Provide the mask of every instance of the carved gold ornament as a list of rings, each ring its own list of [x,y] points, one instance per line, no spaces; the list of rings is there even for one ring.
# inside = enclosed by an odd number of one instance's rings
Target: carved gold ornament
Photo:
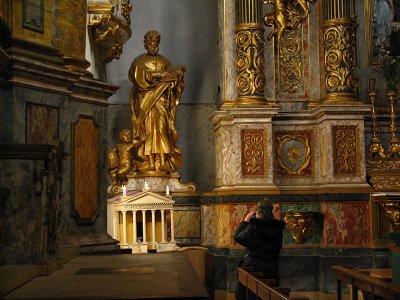
[[[242,151],[241,155],[242,159],[242,172],[243,176],[264,176],[266,173],[266,131],[263,129],[244,129],[241,133],[241,139]]]
[[[351,93],[355,92],[355,82],[353,74],[353,52],[354,30],[354,26],[351,22],[347,23],[346,22],[340,23],[328,22],[324,29],[325,64],[326,77],[325,82],[326,89],[328,93],[340,93],[344,92]]]
[[[400,174],[400,160],[392,158],[388,158],[386,159],[368,159],[366,165],[367,171],[381,171],[379,172],[386,171],[399,172]]]
[[[131,36],[132,32],[130,26],[131,23],[130,14],[132,7],[129,0],[97,1],[93,0],[88,2],[88,26],[92,29],[94,40],[99,46],[100,59],[104,62],[107,63],[115,59],[119,59],[123,49],[123,45]]]
[[[357,173],[360,157],[358,153],[358,141],[357,126],[348,125],[338,126],[333,126],[332,135],[333,135],[334,155],[334,175],[357,175]]]
[[[237,56],[236,60],[237,74],[237,88],[238,96],[256,96],[264,98],[265,78],[264,71],[265,67],[264,48],[264,39],[263,30],[256,29],[237,30],[236,37],[236,44]]]
[[[287,175],[301,175],[302,171],[309,166],[311,158],[311,151],[309,143],[309,138],[305,136],[297,135],[284,135],[277,137],[277,155],[279,166],[284,169],[287,173]]]
[[[369,149],[368,154],[369,157],[373,157],[377,154],[382,158],[386,157],[384,149],[380,142],[377,132],[378,131],[376,119],[375,104],[377,94],[373,91],[369,92],[369,98],[371,102],[371,124],[372,138],[371,140]]]
[[[375,191],[400,191],[400,160],[395,158],[389,158],[371,158],[366,161],[366,168],[367,178],[369,178],[369,183],[371,184]]]
[[[301,244],[309,232],[313,223],[314,217],[314,212],[288,212],[284,214],[283,220],[286,222],[286,228],[297,244]]]
[[[395,231],[396,231],[400,230],[400,201],[384,201],[379,203],[384,209],[386,215],[390,223]]]
[[[285,34],[280,45],[279,67],[280,73],[280,87],[281,93],[287,93],[291,94],[301,92],[303,91],[303,84],[304,80],[302,59],[301,52],[302,48],[301,37],[301,29],[296,29],[294,30],[288,30]]]
[[[308,2],[313,2],[315,1],[303,0],[264,0],[263,3],[273,5],[273,11],[265,15],[264,20],[264,24],[269,27],[274,26],[273,30],[269,33],[268,40],[269,40],[276,35],[279,45],[283,37],[288,29],[298,29],[302,22],[308,17],[309,11]]]
[[[391,122],[390,126],[391,136],[390,145],[386,155],[389,157],[395,157],[393,156],[399,157],[400,155],[400,144],[399,140],[397,136],[397,130],[395,122],[396,118],[395,113],[395,102],[398,94],[397,90],[395,91],[388,91],[387,94],[388,99],[389,97],[390,107],[390,116]]]

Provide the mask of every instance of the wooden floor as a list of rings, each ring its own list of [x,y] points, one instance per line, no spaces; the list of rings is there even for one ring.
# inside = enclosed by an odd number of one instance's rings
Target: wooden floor
[[[206,290],[197,276],[187,255],[181,252],[171,252],[167,253],[147,254],[134,255],[130,254],[108,255],[80,256],[65,264],[64,268],[55,272],[51,275],[37,277],[21,287],[5,296],[5,299],[148,299],[152,298],[165,299],[209,299]]]

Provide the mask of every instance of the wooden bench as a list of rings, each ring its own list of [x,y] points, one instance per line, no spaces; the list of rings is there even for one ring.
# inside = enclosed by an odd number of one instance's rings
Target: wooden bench
[[[272,279],[263,278],[263,272],[255,272],[250,268],[246,268],[242,267],[237,269],[238,275],[238,288],[237,299],[249,299],[254,298],[254,299],[277,300],[308,300],[308,298],[294,298],[289,296],[290,292],[289,288],[278,287],[276,280]]]
[[[368,294],[370,296],[368,298],[372,300],[377,299],[400,300],[400,286],[394,285],[358,271],[349,269],[342,266],[332,266],[331,268],[336,272],[337,276],[337,299],[340,300],[342,299],[342,283],[350,285],[351,291],[351,300],[358,300],[358,290],[362,291],[364,294]]]

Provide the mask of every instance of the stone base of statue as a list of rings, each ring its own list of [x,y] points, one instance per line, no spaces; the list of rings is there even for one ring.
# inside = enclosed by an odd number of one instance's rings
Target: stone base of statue
[[[152,250],[155,250],[158,254],[158,252],[175,251],[181,247],[177,246],[175,242],[166,242],[164,243],[158,243],[155,245],[150,244],[152,243],[140,243],[134,244],[131,246],[132,250],[132,253],[147,253]]]
[[[169,192],[174,194],[185,193],[194,193],[196,190],[196,185],[192,183],[183,184],[179,182],[180,176],[176,173],[169,175],[169,174],[153,176],[148,174],[135,174],[130,175],[126,175],[128,180],[125,186],[126,186],[127,191],[140,190],[149,190],[155,193],[166,193],[167,187]],[[111,195],[117,195],[123,193],[121,185],[113,185],[108,187],[107,192]]]
[[[128,191],[133,190],[141,190],[148,189],[155,193],[165,193],[168,186],[169,192],[174,193],[194,193],[196,190],[196,184],[192,183],[183,184],[179,182],[180,176],[176,174],[162,176],[158,176],[144,175],[137,174],[135,175],[127,175],[128,181],[126,185]]]

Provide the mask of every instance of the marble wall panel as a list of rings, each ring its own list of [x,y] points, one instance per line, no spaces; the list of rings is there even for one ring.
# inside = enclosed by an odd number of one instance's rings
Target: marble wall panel
[[[176,238],[201,238],[201,226],[200,222],[201,218],[201,212],[199,208],[197,209],[189,207],[185,207],[185,209],[175,206],[174,211],[174,233]]]
[[[216,210],[214,205],[202,205],[202,233],[201,231],[202,237],[202,245],[208,246],[209,245],[215,245],[216,243]]]
[[[5,264],[30,264],[35,263],[35,258],[39,258],[42,255],[41,248],[42,211],[40,198],[36,193],[38,190],[34,177],[36,165],[35,161],[21,160],[0,160],[0,187],[9,190],[10,194],[7,198],[2,199],[0,213],[0,257],[5,260]]]
[[[370,229],[370,208],[368,203],[321,203],[321,211],[324,217],[324,222],[322,244],[325,246],[333,246],[337,247],[350,246],[368,246],[371,244]]]
[[[233,242],[232,239],[233,232],[231,226],[231,216],[232,206],[228,204],[220,204],[216,205],[216,233],[215,231],[216,237],[216,245],[219,246],[223,246],[232,245]]]
[[[34,103],[26,103],[26,144],[52,144],[59,140],[59,115],[58,108],[49,106],[33,104]]]

